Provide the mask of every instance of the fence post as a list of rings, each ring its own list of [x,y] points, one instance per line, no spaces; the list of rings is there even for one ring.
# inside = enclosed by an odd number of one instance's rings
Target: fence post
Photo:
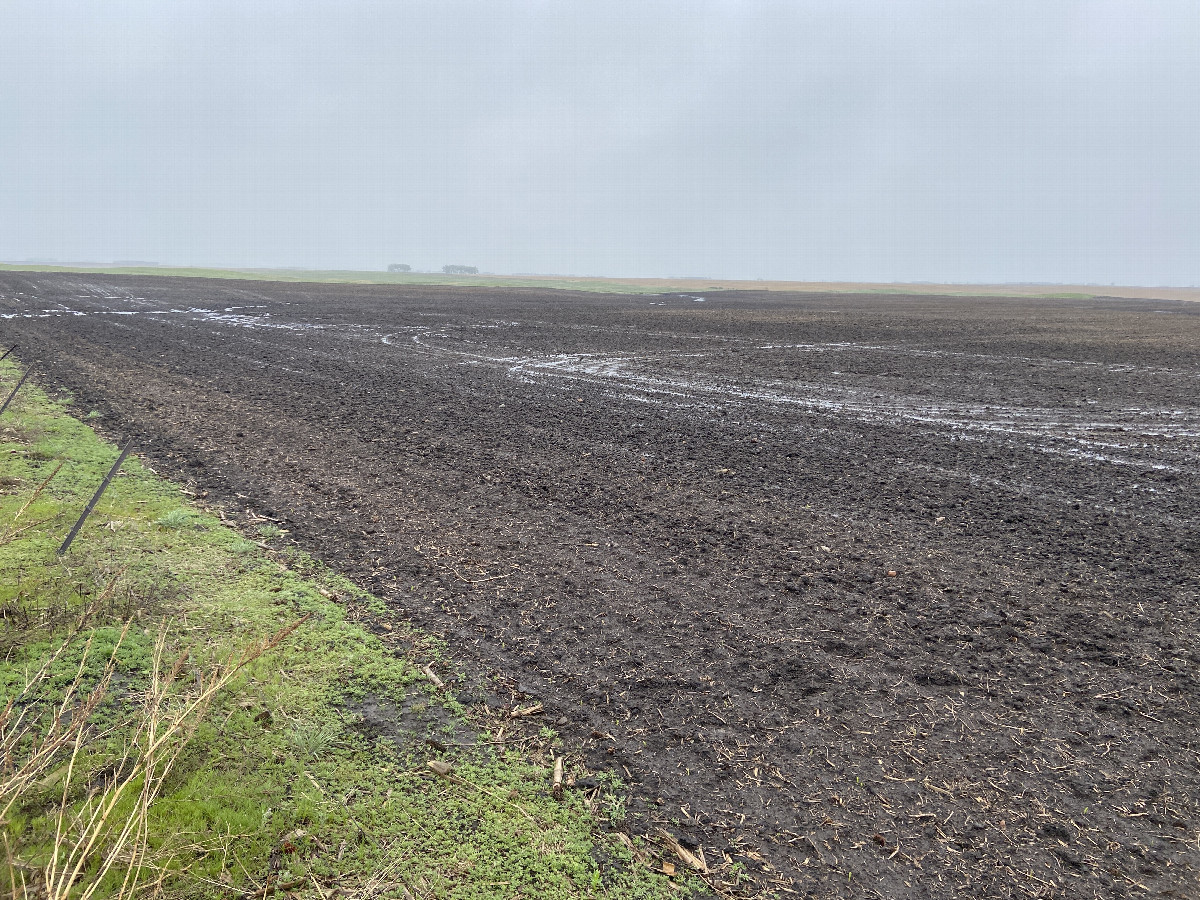
[[[58,550],[57,555],[61,556],[65,554],[87,518],[93,510],[129,453],[132,447],[132,440],[128,440],[117,459],[103,480],[92,498]]]
[[[0,405],[0,414],[2,414],[7,408],[21,387],[28,378],[30,373],[27,370],[2,405]]]

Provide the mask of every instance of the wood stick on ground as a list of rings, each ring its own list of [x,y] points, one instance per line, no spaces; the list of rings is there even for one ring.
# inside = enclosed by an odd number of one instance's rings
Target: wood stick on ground
[[[451,783],[472,788],[497,800],[515,809],[531,823],[536,823],[536,819],[522,807],[508,798],[496,792],[468,780],[462,778],[455,774],[451,764],[440,760],[432,760],[427,763],[430,770]]]
[[[615,836],[620,843],[625,847],[636,860],[644,864],[649,865],[645,855],[633,842],[629,835],[624,832],[616,832]]]
[[[423,674],[432,682],[437,689],[444,690],[445,686],[443,681],[432,670],[431,664],[427,664],[422,670]]]
[[[542,702],[538,702],[530,706],[513,709],[509,714],[509,718],[517,718],[530,716],[538,714],[542,712],[544,707]]]
[[[450,569],[458,579],[468,584],[479,584],[491,581],[505,579],[511,577],[512,573],[508,573],[476,579],[469,579],[464,576],[456,569]]]
[[[704,861],[682,846],[676,838],[664,829],[658,828],[655,833],[659,838],[685,865],[702,874],[707,874],[707,867]]]
[[[562,756],[555,757],[552,779],[552,794],[556,800],[561,800],[563,795],[564,760]]]

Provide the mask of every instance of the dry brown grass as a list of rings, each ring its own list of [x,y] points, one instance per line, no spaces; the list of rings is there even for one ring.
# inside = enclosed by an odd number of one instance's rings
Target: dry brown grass
[[[92,724],[96,711],[105,698],[117,665],[117,654],[131,626],[127,622],[95,686],[85,694],[82,690],[93,641],[89,637],[73,680],[46,725],[32,720],[39,705],[29,702],[45,684],[76,635],[63,641],[0,714],[0,753],[4,758],[0,784],[0,825],[7,823],[9,814],[56,777],[66,759],[52,845],[45,865],[32,865],[14,856],[5,834],[5,881],[12,897],[90,900],[114,870],[125,873],[109,895],[120,898],[136,896],[145,888],[148,872],[160,881],[169,871],[168,861],[152,859],[150,812],[175,764],[219,693],[250,663],[278,645],[301,623],[302,619],[275,634],[194,668],[192,651],[184,650],[170,659],[167,627],[160,628],[154,648],[148,685],[137,715],[122,724],[124,748],[107,783],[91,788],[81,802],[72,798],[81,753],[87,742],[99,736]]]
[[[47,477],[41,482],[28,499],[16,513],[13,518],[0,537],[0,545],[8,543],[21,533],[43,523],[48,520],[33,521],[22,526],[18,524],[24,514],[38,499],[52,480],[63,467],[63,463],[59,462]]]

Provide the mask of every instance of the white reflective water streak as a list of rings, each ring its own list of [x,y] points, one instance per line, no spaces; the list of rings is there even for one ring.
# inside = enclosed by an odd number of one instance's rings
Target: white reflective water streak
[[[431,330],[414,335],[411,340],[425,351],[504,366],[511,376],[532,384],[544,379],[586,382],[605,389],[607,395],[642,402],[713,407],[732,402],[764,403],[875,422],[904,421],[954,433],[1015,439],[1035,450],[1080,460],[1156,470],[1195,470],[1200,464],[1200,449],[1190,444],[1200,437],[1200,410],[1130,406],[1111,412],[1112,419],[1096,418],[1096,410],[1038,406],[986,405],[932,400],[881,391],[874,385],[865,389],[829,383],[671,376],[652,370],[661,357],[699,354],[618,355],[597,353],[502,356],[463,350],[441,343],[455,340],[443,332]],[[1146,367],[1106,366],[1109,370],[1196,377],[1195,373]],[[767,349],[852,349],[852,344],[831,345],[767,345]],[[873,345],[869,349],[903,353],[906,349]],[[1170,461],[1145,458],[1139,451],[1147,450]],[[1073,365],[1073,360],[1049,360],[1059,366]],[[973,358],[1004,359],[977,354],[961,354]],[[1097,363],[1079,362],[1080,367],[1098,367]],[[1180,443],[1163,447],[1163,440]],[[950,355],[930,350],[927,355]]]
[[[303,331],[348,330],[390,346],[467,363],[498,366],[518,381],[583,381],[602,389],[607,396],[628,401],[709,409],[733,403],[759,404],[853,418],[868,422],[907,422],[962,435],[1016,439],[1038,451],[1097,462],[1155,469],[1193,468],[1200,463],[1200,449],[1191,444],[1200,437],[1200,409],[1126,407],[1099,418],[1094,409],[967,403],[930,399],[884,390],[875,383],[861,388],[832,380],[854,377],[830,372],[831,380],[818,382],[729,376],[691,372],[685,377],[662,372],[670,359],[702,357],[709,354],[667,350],[651,354],[580,353],[540,354],[499,352],[482,339],[464,350],[462,337],[451,337],[446,327],[410,326],[387,333],[359,324],[322,324],[281,320],[268,313],[250,313],[261,305],[148,309],[143,297],[80,282],[76,288],[89,291],[87,298],[143,307],[136,309],[58,307],[0,314],[0,318],[43,318],[68,315],[169,315],[207,324],[240,328]],[[756,343],[757,351],[787,353],[858,353],[966,360],[1002,365],[1017,361],[1048,367],[1200,380],[1200,372],[1158,367],[1053,358],[1018,357],[860,342]],[[466,325],[466,329],[488,329],[493,340],[499,329],[538,327],[533,323],[496,321]],[[701,336],[657,331],[654,336],[693,340]],[[715,336],[708,338],[720,344],[746,344]],[[1151,450],[1158,459],[1145,459],[1138,451]],[[611,328],[580,325],[584,328],[607,331]]]

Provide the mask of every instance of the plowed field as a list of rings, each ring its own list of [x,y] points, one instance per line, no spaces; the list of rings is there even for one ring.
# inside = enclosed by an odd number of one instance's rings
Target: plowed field
[[[630,830],[668,828],[714,863],[732,860],[757,886],[825,896],[1200,896],[1200,305],[1165,301],[725,293],[636,297],[530,290],[255,283],[198,279],[0,273],[0,338],[47,384],[68,388],[111,434],[130,435],[149,461],[217,501],[278,519],[302,547],[352,577],[420,626],[446,636],[470,704],[540,701],[572,754],[628,783]]]

